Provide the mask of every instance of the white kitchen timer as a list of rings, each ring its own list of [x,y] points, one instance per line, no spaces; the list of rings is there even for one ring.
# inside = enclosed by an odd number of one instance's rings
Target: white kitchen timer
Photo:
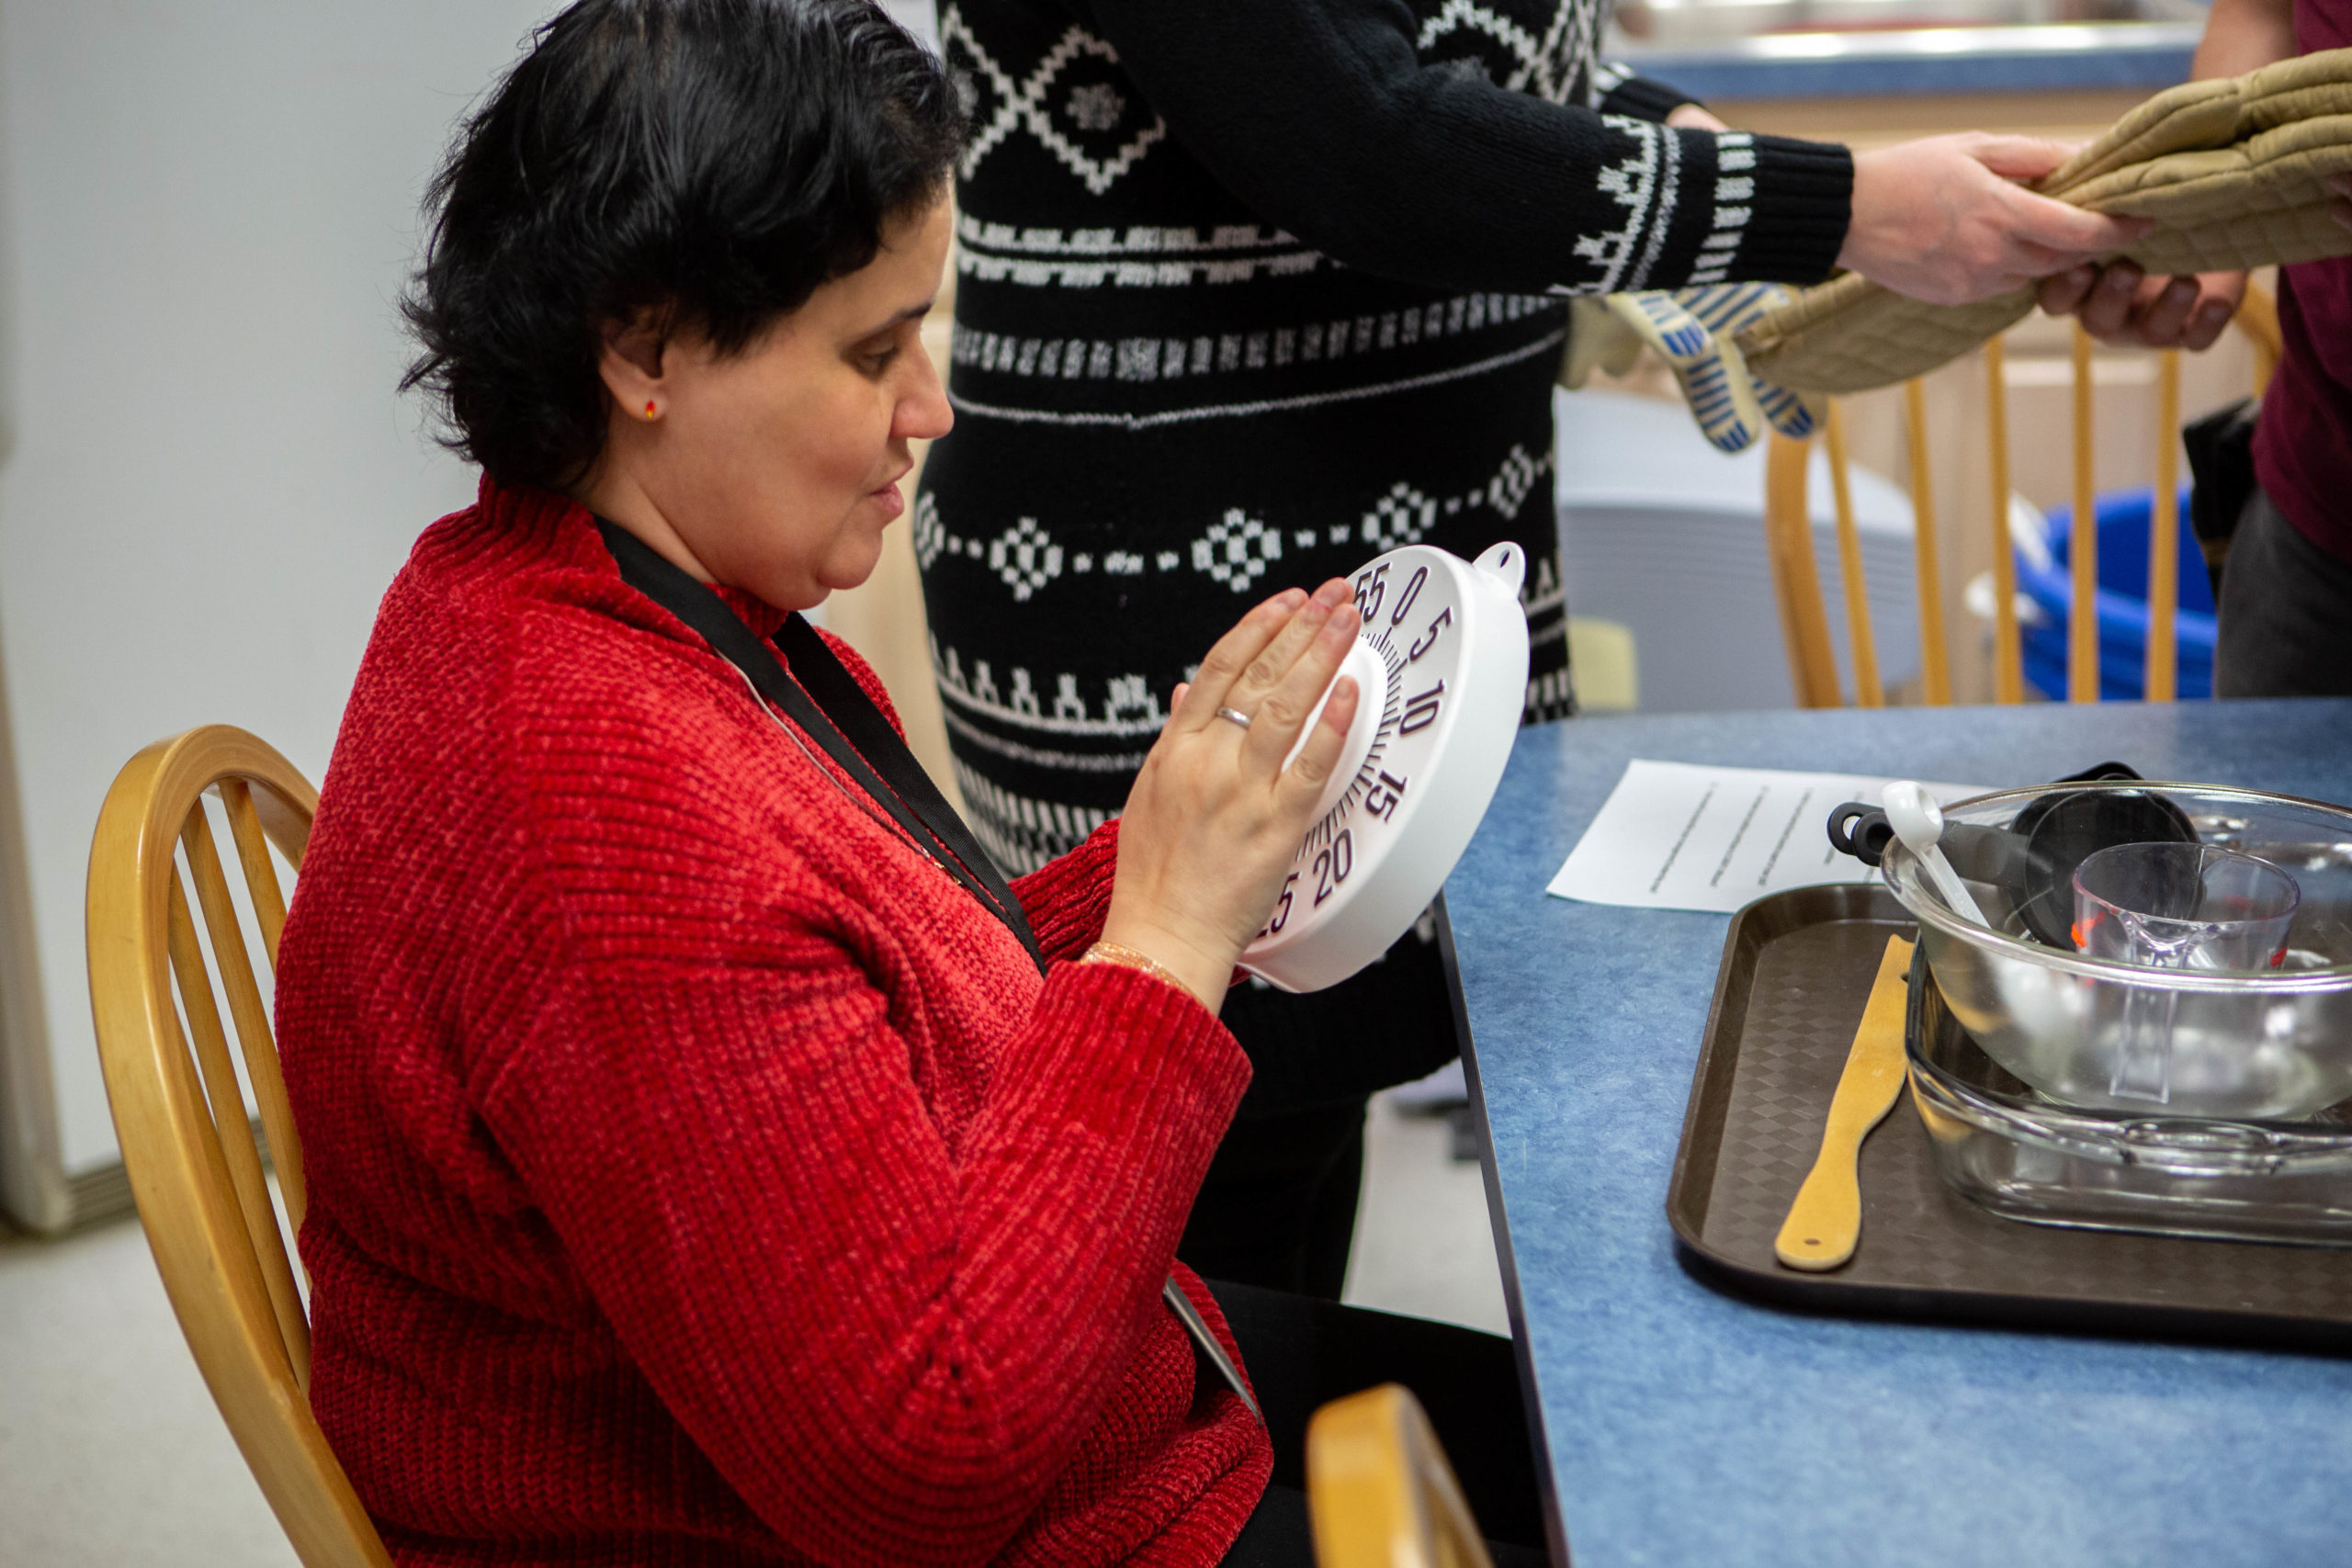
[[[1530,656],[1526,619],[1517,596],[1526,570],[1522,548],[1505,542],[1469,562],[1433,546],[1410,545],[1378,557],[1352,574],[1352,586],[1363,626],[1340,673],[1354,677],[1363,695],[1340,761],[1265,928],[1243,953],[1241,966],[1284,990],[1308,993],[1340,983],[1381,956],[1421,914],[1466,848],[1502,776],[1523,712]]]

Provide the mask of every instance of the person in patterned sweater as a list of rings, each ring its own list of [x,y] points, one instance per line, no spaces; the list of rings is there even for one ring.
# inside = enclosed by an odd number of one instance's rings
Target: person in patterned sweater
[[[939,39],[975,131],[957,165],[957,279],[949,392],[959,426],[927,459],[913,526],[955,773],[980,840],[1010,872],[1065,852],[1116,810],[1194,650],[1250,595],[1351,570],[1378,552],[1419,540],[1468,558],[1506,538],[1527,552],[1531,724],[1574,711],[1554,509],[1552,389],[1567,321],[1562,296],[1743,279],[1812,284],[1840,265],[1925,299],[1982,298],[2111,249],[2131,231],[2007,184],[2053,167],[2064,150],[2018,138],[1944,137],[1867,153],[1730,130],[1677,91],[1598,60],[1599,0],[942,0]],[[1197,1201],[1182,1256],[1216,1275],[1337,1295],[1353,1227],[1366,1095],[1438,1068],[1456,1047],[1431,917],[1378,964],[1326,994],[1293,998],[1253,981],[1225,1013],[1257,1069],[1251,1090]]]

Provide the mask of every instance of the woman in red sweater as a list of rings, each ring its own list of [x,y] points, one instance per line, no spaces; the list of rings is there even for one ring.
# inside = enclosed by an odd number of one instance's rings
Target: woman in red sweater
[[[1356,629],[1343,584],[1276,594],[1209,650],[1115,821],[1073,853],[1008,886],[910,761],[872,672],[796,615],[871,572],[916,440],[945,433],[949,412],[918,337],[948,244],[944,177],[965,129],[938,66],[863,0],[586,0],[556,18],[468,124],[433,190],[434,240],[406,310],[426,350],[413,373],[484,474],[479,503],[430,527],[386,597],[341,730],[283,946],[277,1018],[313,1195],[300,1243],[313,1284],[314,1410],[398,1560],[406,1564],[1304,1562],[1295,1450],[1316,1399],[1396,1375],[1430,1401],[1496,1530],[1537,1540],[1526,1439],[1504,1341],[1203,1283],[1171,1262],[1189,1204],[1249,1074],[1216,1010],[1240,950],[1264,919],[1357,699],[1344,682],[1293,767],[1282,765]]]

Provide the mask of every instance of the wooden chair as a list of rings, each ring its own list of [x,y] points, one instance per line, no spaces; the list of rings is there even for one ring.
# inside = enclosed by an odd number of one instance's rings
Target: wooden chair
[[[1765,515],[1768,547],[1791,671],[1800,707],[1837,706],[1844,700],[1815,561],[1807,486],[1810,443],[1773,434],[1768,458]],[[2097,592],[2097,538],[2092,453],[2092,341],[2077,321],[2073,328],[2073,487],[2070,531],[2069,701],[2097,702],[2099,691]],[[2146,693],[2150,701],[2171,701],[2177,694],[2175,615],[2177,605],[2179,355],[2167,350],[2159,355],[2156,378],[2159,435],[2152,511]],[[1994,680],[1996,703],[2025,700],[2014,562],[2007,536],[2010,477],[2003,345],[1996,336],[1982,351],[1986,378],[1995,621]],[[1922,379],[1905,385],[1924,701],[1939,706],[1951,702]],[[1831,476],[1844,603],[1859,706],[1884,705],[1849,481],[1842,418],[1833,400],[1821,434]],[[2234,322],[2256,349],[2255,391],[2261,392],[2280,352],[2276,301],[2251,283]]]
[[[1306,1461],[1310,1514],[1317,1568],[1492,1568],[1491,1558],[1428,1418],[1410,1391],[1391,1382],[1331,1402],[1317,1410],[1308,1426]]]
[[[287,908],[270,851],[299,870],[317,803],[316,790],[276,750],[241,729],[210,725],[146,747],[126,765],[107,795],[94,839],[85,899],[88,967],[99,1053],[127,1172],[162,1279],[200,1371],[256,1480],[306,1568],[390,1568],[388,1552],[309,1409],[310,1337],[304,1302],[266,1179],[237,1067],[231,1056],[207,953],[215,961],[291,1230],[298,1233],[306,1206],[301,1157],[266,1010],[204,799],[217,796],[242,870],[251,913],[274,971]],[[182,854],[197,894],[192,910],[177,860]]]

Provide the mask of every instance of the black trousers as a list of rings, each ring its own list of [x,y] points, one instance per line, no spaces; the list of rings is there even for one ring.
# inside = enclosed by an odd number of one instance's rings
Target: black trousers
[[[1491,1334],[1212,1279],[1207,1284],[1231,1326],[1266,1419],[1276,1462],[1268,1492],[1225,1560],[1227,1568],[1312,1568],[1314,1561],[1306,1495],[1305,1439],[1314,1409],[1333,1399],[1391,1381],[1409,1388],[1427,1411],[1498,1568],[1535,1568],[1548,1562],[1530,1427],[1510,1340]]]
[[[1176,1255],[1201,1276],[1338,1301],[1344,1282],[1363,1179],[1366,1099],[1357,1098],[1334,1105],[1238,1120],[1230,1125],[1195,1200]]]
[[[2216,697],[2352,696],[2352,567],[2312,544],[2264,491],[2256,490],[2241,514],[2222,571],[2215,667]]]

